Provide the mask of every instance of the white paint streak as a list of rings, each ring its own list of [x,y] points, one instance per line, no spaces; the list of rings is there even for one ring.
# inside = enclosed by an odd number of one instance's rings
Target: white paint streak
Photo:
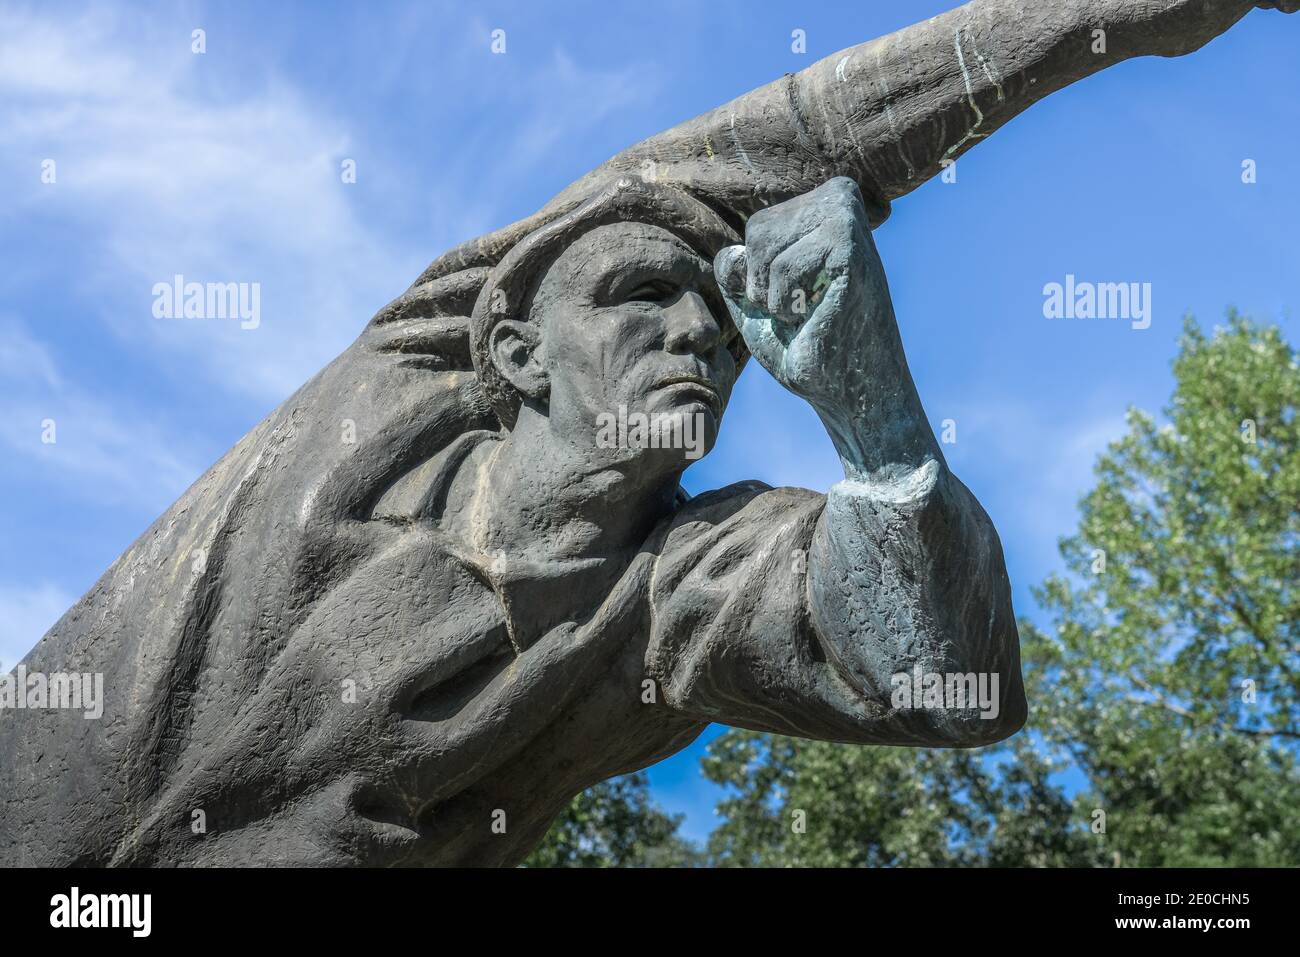
[[[754,168],[746,152],[740,143],[736,133],[735,125],[736,119],[735,113],[733,111],[730,116],[730,132],[731,138],[742,161],[748,170],[754,173]]]
[[[968,102],[976,118],[974,123],[960,140],[946,151],[946,156],[950,157],[968,141],[972,139],[980,138],[986,135],[976,132],[982,124],[984,117],[975,100],[969,71],[966,64],[961,42],[961,27],[955,29],[955,49],[958,62],[963,78]]]
[[[976,55],[986,76],[996,89],[998,101],[1000,103],[1005,101],[1004,91],[1000,81],[1000,77],[992,67],[992,60],[983,56],[977,49],[973,47]]]
[[[880,58],[879,51],[877,51],[877,64],[879,71],[879,80],[883,93],[883,102],[885,114],[892,133],[896,134],[898,155],[906,167],[908,180],[914,178],[915,170],[904,150],[903,138],[897,137],[898,131],[896,119],[890,100],[891,92],[887,82],[885,70],[880,69]]]

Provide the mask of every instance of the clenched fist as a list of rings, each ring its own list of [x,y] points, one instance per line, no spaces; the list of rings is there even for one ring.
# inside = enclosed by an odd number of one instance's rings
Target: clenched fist
[[[843,406],[864,390],[875,351],[892,347],[894,319],[882,267],[870,233],[865,208],[856,183],[840,176],[805,194],[757,213],[747,222],[745,245],[724,248],[715,259],[715,273],[733,318],[754,357],[785,387],[821,408]]]
[[[809,401],[822,418],[850,479],[871,480],[905,475],[942,459],[910,377],[882,264],[870,233],[862,197],[855,182],[839,176],[806,194],[754,214],[747,224],[744,246],[725,247],[715,259],[715,274],[734,321],[755,358],[786,388]]]

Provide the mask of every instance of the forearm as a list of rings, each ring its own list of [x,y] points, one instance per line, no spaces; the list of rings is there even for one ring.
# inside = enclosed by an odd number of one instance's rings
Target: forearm
[[[798,335],[807,342],[810,358],[804,362],[815,366],[812,387],[798,390],[817,411],[840,457],[846,479],[871,484],[907,483],[912,473],[933,461],[943,467],[944,458],[932,431],[908,367],[884,268],[870,233],[860,223],[850,239],[835,238],[841,248],[847,248],[845,274],[830,283],[823,300],[816,305],[810,323]],[[818,212],[829,220],[835,216],[834,195],[831,204]]]
[[[809,554],[809,601],[814,626],[829,658],[849,684],[886,714],[880,731],[895,744],[927,739],[935,743],[987,743],[1019,728],[1025,709],[1019,669],[1018,640],[1000,543],[993,525],[970,491],[948,471],[910,375],[879,257],[866,256],[854,315],[847,302],[824,304],[846,312],[822,334],[834,338],[841,361],[825,371],[825,387],[810,395],[844,463],[846,480],[831,487]],[[924,674],[981,676],[993,697],[980,709],[894,711],[892,699],[893,677],[919,668]]]
[[[814,626],[829,657],[848,684],[888,715],[880,727],[889,742],[988,743],[1016,730],[1024,720],[1025,707],[1019,667],[1018,642],[1007,575],[996,530],[974,497],[947,469],[908,370],[884,286],[865,297],[874,309],[890,309],[889,314],[842,326],[851,335],[875,335],[870,347],[852,350],[864,357],[839,390],[839,403],[814,402],[844,464],[846,480],[832,487],[815,533],[809,557],[809,602]],[[892,678],[919,668],[924,674],[984,676],[985,688],[997,688],[982,709],[895,712],[892,703]],[[883,280],[868,269],[868,282]]]
[[[842,347],[859,355],[861,364],[847,369],[841,374],[852,381],[842,382],[832,398],[810,400],[826,428],[840,458],[847,480],[871,484],[890,484],[909,481],[911,474],[932,461],[943,467],[945,462],[910,374],[882,273],[879,278],[880,289],[867,292],[873,308],[889,310],[884,321],[863,320],[836,330],[844,337],[873,337],[870,343],[844,342]]]
[[[823,59],[795,77],[794,99],[813,139],[836,173],[848,172],[878,200],[892,200],[911,191],[978,142],[1044,96],[1121,61],[1143,55],[1177,55],[1194,50],[1235,23],[1255,5],[1251,0],[1057,0],[1045,3],[1020,0],[974,0],[957,9]],[[1104,44],[1098,42],[1094,30],[1105,30]]]

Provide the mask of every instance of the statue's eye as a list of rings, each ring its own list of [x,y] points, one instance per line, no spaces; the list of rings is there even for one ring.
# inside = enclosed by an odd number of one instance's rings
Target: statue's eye
[[[625,295],[624,300],[628,302],[643,302],[662,303],[674,297],[678,291],[678,287],[674,283],[664,280],[649,280],[638,285]]]

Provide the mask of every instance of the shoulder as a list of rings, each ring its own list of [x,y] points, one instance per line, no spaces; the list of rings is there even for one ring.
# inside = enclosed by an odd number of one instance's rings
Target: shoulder
[[[676,510],[661,521],[652,534],[648,543],[655,552],[675,551],[691,543],[723,536],[727,537],[759,535],[791,520],[815,520],[825,506],[825,494],[794,487],[774,488],[760,481],[751,480],[733,484],[683,501]]]

